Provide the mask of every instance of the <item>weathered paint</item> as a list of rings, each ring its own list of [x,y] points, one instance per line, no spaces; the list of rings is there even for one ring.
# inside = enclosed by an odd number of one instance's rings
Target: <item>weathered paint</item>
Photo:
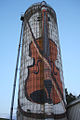
[[[19,87],[18,106],[18,114],[20,113],[20,115],[21,115],[23,120],[27,119],[28,116],[28,120],[30,116],[28,113],[31,113],[35,119],[37,118],[34,116],[38,116],[39,114],[44,118],[42,119],[47,119],[47,115],[48,117],[50,116],[53,120],[54,115],[60,115],[65,114],[65,107],[63,103],[62,99],[60,95],[59,88],[58,90],[57,86],[54,86],[55,82],[54,82],[52,77],[50,77],[50,70],[48,64],[48,62],[45,57],[44,58],[42,54],[41,56],[40,50],[43,51],[43,20],[41,3],[34,5],[27,10],[24,15],[24,19],[23,23],[24,23],[23,35],[22,52],[21,57],[20,76]],[[62,65],[60,47],[58,33],[57,23],[56,21],[56,17],[55,13],[53,9],[46,5],[47,17],[47,26],[48,32],[47,34],[49,42],[50,55],[49,59],[54,63],[54,67],[52,63],[51,64],[51,71],[54,71],[55,75],[54,73],[53,75],[57,82],[61,92],[63,96],[64,102],[65,100],[64,83],[63,76]],[[36,42],[38,45],[38,47],[35,46],[37,45],[34,45],[33,37],[30,31],[30,30],[29,26],[30,25],[35,38]],[[44,79],[46,79],[48,84],[44,83]],[[20,116],[18,115],[18,120],[20,120]],[[44,69],[48,69],[48,70],[44,72]],[[49,80],[50,78],[53,82],[51,82]],[[49,87],[47,89],[45,86],[45,85]],[[28,26],[27,20],[29,23],[30,24]],[[37,49],[41,48],[38,51]],[[24,117],[25,114],[27,117]],[[50,97],[49,100],[48,99],[49,96]],[[45,95],[46,93],[46,96],[43,96]]]

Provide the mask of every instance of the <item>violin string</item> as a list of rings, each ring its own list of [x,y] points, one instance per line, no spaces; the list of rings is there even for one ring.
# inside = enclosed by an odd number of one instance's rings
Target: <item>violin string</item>
[[[36,30],[36,37],[37,35],[37,24],[36,20],[34,23],[35,23],[36,22],[36,25],[35,24],[33,25],[35,26],[36,26],[36,27],[36,28],[34,27]],[[37,74],[36,76],[36,80],[35,84],[37,85]],[[37,105],[36,107],[36,113],[37,111]],[[36,89],[37,91],[37,87],[36,85]],[[38,53],[34,54],[37,55],[37,54]],[[36,15],[36,17],[37,17],[37,16]]]
[[[40,71],[40,79],[41,77],[41,69]],[[39,30],[39,37],[40,35],[40,28]],[[41,112],[41,107],[42,107],[40,104],[40,110]],[[40,21],[39,23],[39,29],[40,27]],[[39,12],[39,16],[40,18],[40,14]],[[37,55],[37,50],[36,53]],[[39,42],[39,44],[40,44],[40,43]],[[40,86],[41,86],[41,85],[40,84]]]

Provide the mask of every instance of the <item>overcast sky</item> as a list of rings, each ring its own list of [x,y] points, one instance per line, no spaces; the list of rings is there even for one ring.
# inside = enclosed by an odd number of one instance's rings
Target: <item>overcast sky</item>
[[[34,3],[42,1],[40,0],[1,0],[0,3],[0,117],[5,117],[9,116],[10,110],[11,101],[13,84],[15,71],[16,63],[18,48],[20,33],[21,27],[21,23],[20,18],[21,14],[25,12],[28,7]],[[71,92],[75,95],[79,95],[80,93],[80,50],[80,0],[45,0],[55,11],[57,16],[58,26],[60,42],[62,58],[63,67],[63,71],[65,87],[67,88],[69,92]],[[16,110],[16,105],[17,97],[15,97],[14,113]],[[18,81],[17,83],[17,89],[18,87]]]

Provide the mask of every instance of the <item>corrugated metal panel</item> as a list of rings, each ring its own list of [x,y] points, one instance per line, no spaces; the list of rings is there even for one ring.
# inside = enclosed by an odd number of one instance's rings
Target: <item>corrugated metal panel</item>
[[[67,115],[69,120],[79,120],[80,118],[80,99],[78,99],[74,101],[68,105],[67,110]]]

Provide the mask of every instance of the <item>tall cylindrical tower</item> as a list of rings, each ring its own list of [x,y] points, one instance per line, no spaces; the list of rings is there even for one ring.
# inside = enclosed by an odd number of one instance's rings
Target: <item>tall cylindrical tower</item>
[[[32,5],[30,8],[27,9],[27,10],[21,18],[21,19],[23,23],[23,32],[22,49],[21,58],[20,75],[19,86],[18,105],[18,111],[17,116],[18,120],[31,120],[46,119],[52,120],[56,118],[57,119],[65,119],[65,112],[66,114],[65,105],[65,101],[66,103],[65,97],[65,93],[63,77],[62,65],[60,48],[57,23],[56,16],[56,14],[54,10],[48,5],[44,2],[43,2]]]

